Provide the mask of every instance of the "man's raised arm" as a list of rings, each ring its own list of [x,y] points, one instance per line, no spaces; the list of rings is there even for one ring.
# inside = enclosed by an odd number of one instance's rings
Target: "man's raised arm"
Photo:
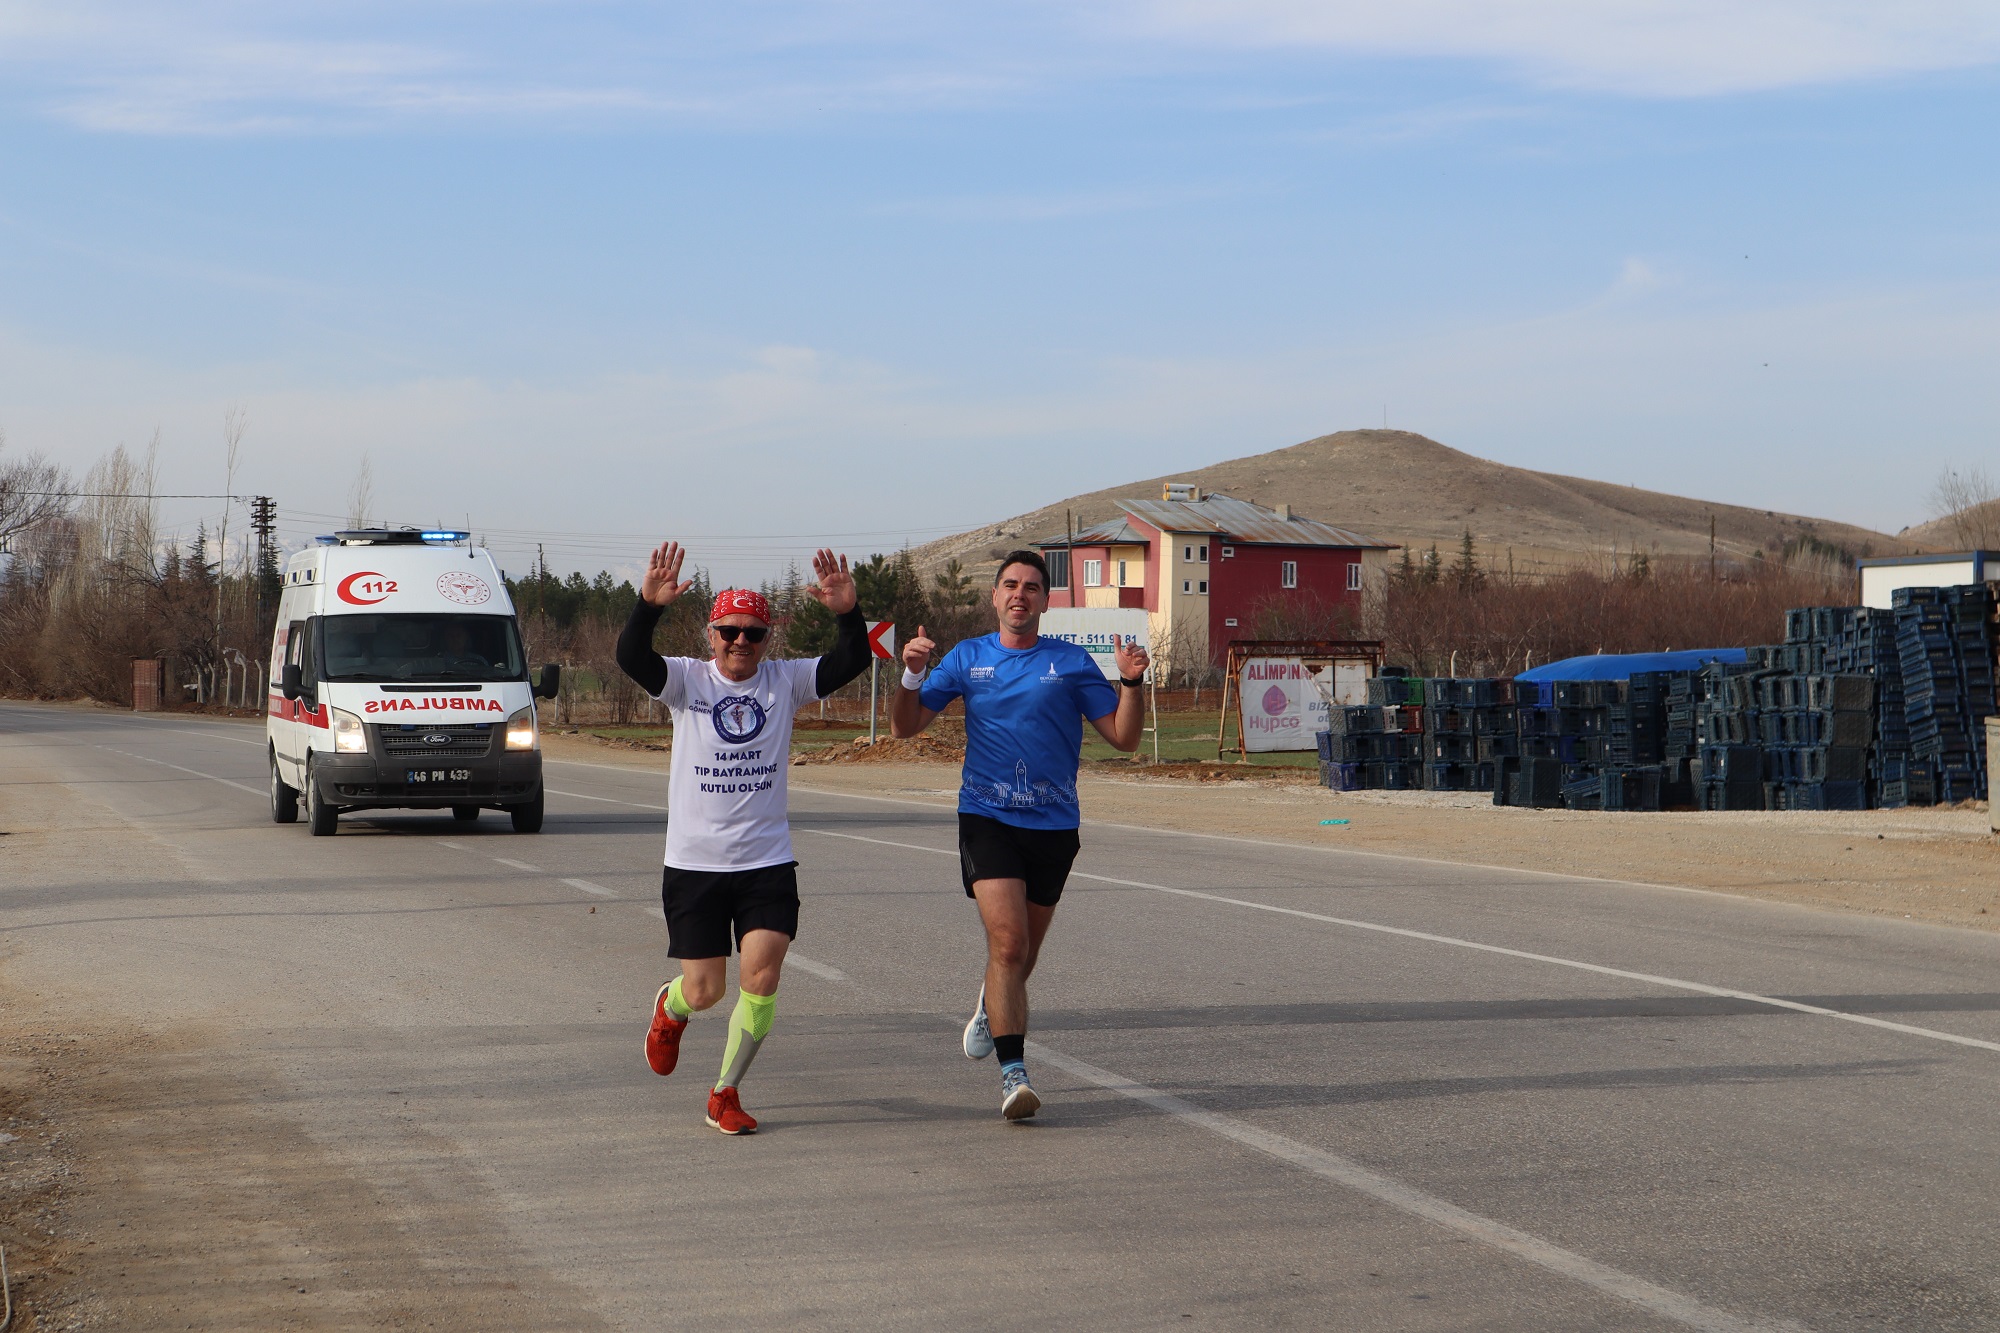
[[[845,556],[837,556],[828,549],[821,549],[812,557],[816,581],[804,590],[836,616],[837,638],[832,650],[818,659],[815,669],[815,695],[823,700],[867,669],[870,657],[865,619],[859,609],[857,593]]]
[[[617,641],[615,654],[619,667],[651,696],[657,697],[667,684],[668,676],[664,659],[652,647],[653,634],[664,609],[692,584],[678,579],[686,552],[675,543],[667,542],[651,553],[639,596]]]
[[[937,715],[937,711],[925,707],[921,701],[919,689],[910,684],[911,679],[921,677],[928,668],[936,644],[927,637],[924,626],[919,625],[916,636],[905,643],[901,652],[905,671],[893,697],[890,714],[890,727],[892,738],[909,738],[920,734]]]

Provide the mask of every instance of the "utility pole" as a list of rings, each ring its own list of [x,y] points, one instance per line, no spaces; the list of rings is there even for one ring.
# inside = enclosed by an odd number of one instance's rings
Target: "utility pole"
[[[250,501],[251,523],[256,542],[255,585],[255,603],[262,637],[268,639],[272,630],[281,584],[275,535],[276,508],[274,498],[267,496],[254,496]]]

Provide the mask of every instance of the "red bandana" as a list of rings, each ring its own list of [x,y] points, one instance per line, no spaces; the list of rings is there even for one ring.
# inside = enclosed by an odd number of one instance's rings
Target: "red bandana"
[[[749,615],[768,626],[771,622],[768,600],[761,594],[751,590],[728,589],[718,594],[714,603],[710,619],[711,624],[729,615]]]

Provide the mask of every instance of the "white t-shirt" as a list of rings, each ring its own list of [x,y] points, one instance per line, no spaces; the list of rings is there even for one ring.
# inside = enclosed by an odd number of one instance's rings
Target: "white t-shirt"
[[[787,816],[787,772],[795,712],[817,698],[815,680],[818,659],[765,660],[751,679],[739,683],[725,678],[709,660],[666,657],[667,681],[657,699],[669,708],[673,726],[665,864],[682,870],[733,871],[785,864],[794,860]]]

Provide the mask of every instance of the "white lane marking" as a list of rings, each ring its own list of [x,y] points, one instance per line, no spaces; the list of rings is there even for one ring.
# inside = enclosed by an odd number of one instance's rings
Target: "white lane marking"
[[[567,885],[589,894],[606,898],[617,899],[623,896],[615,891],[582,879],[572,878],[566,878],[561,881]]]
[[[1381,1175],[1343,1157],[1211,1111],[1031,1041],[1026,1047],[1036,1058],[1087,1081],[1423,1219],[1633,1305],[1656,1316],[1711,1333],[1803,1333],[1803,1326],[1790,1321],[1735,1315],[1604,1264]]]
[[[500,857],[494,857],[490,859],[502,865],[525,872],[538,874],[544,873],[540,867],[516,860]]]
[[[436,845],[456,851],[466,851],[470,850],[462,844],[455,842],[440,839],[436,841]]]
[[[237,789],[259,797],[268,796],[267,790],[174,764],[121,750],[108,746],[99,745],[92,747],[125,757],[171,769]]]
[[[1582,883],[1644,888],[1685,894],[1723,898],[1738,904],[1750,904],[1779,910],[1796,906],[1720,890],[1527,868],[1282,840],[1277,844],[1298,851],[1376,859],[1465,870],[1476,870]],[[1094,819],[1082,819],[1083,826],[1224,842],[1269,849],[1273,841],[1166,827],[1133,825]],[[955,804],[844,792],[793,784],[790,789],[820,795],[909,806],[943,812],[955,811]],[[1928,926],[1932,923],[1887,922],[1887,924]]]
[[[1557,966],[1721,998],[1727,998],[2000,1053],[2000,1043],[1746,991],[1575,960],[1410,929],[1257,902],[1194,890],[1075,871],[1071,877],[1233,906]],[[809,828],[800,832],[956,857],[956,851]]]
[[[549,794],[604,803],[617,804],[634,808],[666,812],[670,807],[645,804],[628,801],[554,789],[545,787],[545,791]]]
[[[844,972],[832,966],[818,962],[794,951],[788,951],[784,960],[786,966],[796,966],[809,973],[829,982],[847,982],[851,980]]]
[[[219,735],[220,727],[228,724],[217,724],[215,730],[196,730],[183,726],[170,725],[167,719],[154,719],[142,714],[134,713],[131,719],[153,725],[159,730],[255,746],[262,748],[269,743],[268,738],[252,740],[236,736]]]
[[[614,765],[572,760],[563,760],[544,757],[544,765],[557,765],[595,769],[659,778],[667,771],[662,768],[649,768],[637,765]]]

